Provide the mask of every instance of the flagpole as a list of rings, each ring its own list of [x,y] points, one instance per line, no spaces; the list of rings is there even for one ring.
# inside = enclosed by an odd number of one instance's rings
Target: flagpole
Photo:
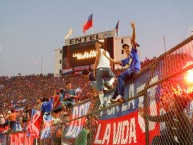
[[[106,22],[106,32],[108,27],[108,22]]]
[[[42,73],[42,69],[43,61],[43,57],[41,55],[41,75]]]
[[[85,33],[84,32],[82,32],[84,37],[85,36]],[[84,26],[83,26],[84,27]],[[84,28],[83,28],[84,29]]]
[[[119,35],[119,19],[118,22],[118,29],[117,38]]]
[[[71,32],[70,39],[71,39],[73,34]]]
[[[119,34],[119,19],[115,27],[116,35],[117,38]]]
[[[92,15],[92,24],[93,22],[92,27],[92,35],[94,31],[93,27],[94,25],[93,16],[93,12]]]
[[[72,31],[72,27],[71,29],[71,33],[70,38],[72,38],[73,32]]]
[[[84,27],[86,23],[85,21],[82,27],[83,32],[82,30],[83,37],[85,35],[84,31]]]
[[[166,51],[166,45],[165,40],[165,36],[163,34],[164,43],[165,53]]]

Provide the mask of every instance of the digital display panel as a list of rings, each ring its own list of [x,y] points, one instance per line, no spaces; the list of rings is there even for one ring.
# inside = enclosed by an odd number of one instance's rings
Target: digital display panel
[[[87,43],[87,45],[77,45],[69,49],[69,60],[70,66],[74,67],[77,66],[82,66],[94,64],[95,58],[96,58],[96,54],[95,45],[92,43]]]

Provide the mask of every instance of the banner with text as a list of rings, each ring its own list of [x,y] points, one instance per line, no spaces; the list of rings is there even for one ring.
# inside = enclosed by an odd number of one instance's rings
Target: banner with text
[[[141,144],[145,145],[146,143],[146,141],[145,136],[146,138],[145,131],[145,124],[144,119],[140,116],[139,116],[137,111],[134,112],[117,118],[105,120],[100,120],[98,126],[93,145],[100,145],[102,144],[105,145],[109,144],[112,145],[137,145]],[[151,122],[149,122],[150,129],[149,134],[150,142],[154,136],[159,134],[159,125],[155,123]]]
[[[137,98],[125,103],[101,112],[100,115],[99,126],[98,124],[97,132],[95,136],[93,144],[96,145],[104,145],[108,144],[117,145],[130,145],[145,144],[146,142],[145,125],[145,121],[138,113],[138,108],[140,107],[144,107],[144,96],[139,96],[141,97]],[[145,88],[145,86],[150,76],[149,70],[137,78],[132,82],[130,81],[125,87],[124,92],[125,90],[124,96],[126,99],[134,97],[136,95]],[[149,100],[149,104],[148,108],[149,112],[149,115],[158,115],[159,113],[159,100],[157,99],[160,92],[160,88],[159,85],[157,85],[147,90],[147,95]],[[158,123],[152,122],[149,121],[149,136],[150,142],[151,142],[154,136],[160,134],[160,127]],[[153,76],[151,78],[149,84],[151,84],[159,80],[159,71],[155,71]],[[106,102],[112,97],[113,93],[113,92],[109,94],[107,94],[104,98],[105,102]]]
[[[10,145],[33,145],[33,142],[34,138],[30,137],[27,136],[25,132],[23,133],[18,133],[12,134],[8,137],[10,137]]]
[[[75,138],[79,135],[82,130],[83,126],[85,123],[86,118],[85,117],[77,120],[71,121],[67,127],[65,128],[65,132],[64,137],[69,138]],[[90,102],[86,102],[86,103],[78,105],[78,106],[73,107],[70,120],[73,119],[80,117],[87,114],[90,107]]]

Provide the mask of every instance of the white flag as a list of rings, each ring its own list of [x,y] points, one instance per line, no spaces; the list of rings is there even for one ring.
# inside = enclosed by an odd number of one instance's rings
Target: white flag
[[[78,93],[82,91],[80,87],[76,89],[75,92]]]
[[[72,28],[70,28],[68,32],[65,36],[64,39],[66,39],[70,36],[72,35]]]

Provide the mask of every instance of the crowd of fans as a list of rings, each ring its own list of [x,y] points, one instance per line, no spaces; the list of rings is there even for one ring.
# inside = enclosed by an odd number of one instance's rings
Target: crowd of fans
[[[31,119],[32,109],[40,110],[42,114],[51,114],[55,118],[54,122],[57,123],[68,121],[69,111],[71,110],[72,105],[77,104],[82,102],[87,99],[89,99],[97,95],[91,86],[88,78],[81,74],[70,74],[56,77],[52,74],[45,75],[37,75],[21,76],[21,75],[10,77],[4,76],[0,76],[0,133],[5,133],[11,131],[26,131],[27,122]],[[184,90],[182,82],[176,81],[176,79],[172,79],[164,82],[160,84],[160,92],[159,96],[157,96],[160,100],[160,104],[167,112],[171,111],[173,116],[174,113],[170,109],[172,99],[177,100],[180,98],[172,97],[170,96],[177,96],[181,95]],[[191,122],[189,117],[182,111],[188,103],[193,97],[187,101],[186,99],[184,107],[179,111],[180,105],[185,101],[178,101],[177,107],[178,111],[177,118],[181,119],[183,115],[188,125],[186,134],[190,135],[188,130],[191,130]],[[73,93],[73,104],[71,105],[68,104],[69,98],[63,99],[65,95],[65,90],[68,90],[67,84],[69,84],[69,81],[74,92]],[[142,69],[147,67],[156,60],[155,56],[153,59],[145,59],[144,62],[141,62]],[[89,120],[92,120],[93,131],[96,132],[97,124],[97,116],[90,116]],[[186,139],[188,143],[192,143],[191,136],[187,139],[187,135],[184,139],[179,131],[178,136],[178,142],[182,142]],[[55,134],[55,137],[59,142],[62,134],[62,129],[58,129]],[[148,116],[148,120],[159,122],[160,116]],[[160,139],[166,136],[157,136],[153,139],[154,144],[160,143]],[[164,116],[166,116],[164,121],[167,123],[172,121],[172,117],[167,117],[170,115],[169,113]],[[143,109],[139,109],[140,115],[146,119],[145,113]],[[91,105],[90,110],[93,110],[96,102],[91,100]],[[124,70],[119,69],[113,72],[117,75],[116,76]],[[83,131],[87,130],[85,134],[85,132],[82,133],[87,135],[89,130],[85,125]],[[184,129],[180,122],[179,127],[182,131]],[[76,142],[76,139],[71,142]],[[168,142],[172,142],[170,139]],[[181,110],[181,114],[179,113]],[[163,120],[163,116],[161,120]]]
[[[79,88],[79,92],[80,91],[77,95],[77,101],[79,102],[86,99],[90,98],[93,94],[92,93],[91,88],[83,79],[80,75],[71,75],[58,77],[54,77],[51,73],[47,75],[38,75],[22,76],[6,77],[4,76],[0,77],[0,100],[1,98],[0,105],[0,114],[1,118],[0,121],[1,127],[3,127],[7,124],[5,124],[6,120],[10,120],[21,122],[23,119],[23,123],[24,121],[30,118],[30,115],[26,116],[29,109],[35,108],[38,109],[38,103],[40,108],[41,103],[54,97],[55,97],[56,90],[60,90],[64,89],[65,91],[66,83],[68,82],[72,82],[72,88],[74,89]],[[15,112],[19,113],[17,114],[19,115],[10,115],[14,117],[8,117],[11,116],[8,114],[12,114]]]
[[[26,129],[27,123],[30,119],[32,112],[31,110],[34,109],[42,111],[42,113],[48,113],[52,111],[52,116],[58,118],[58,112],[62,111],[64,116],[66,116],[70,110],[71,106],[65,105],[64,100],[61,100],[61,96],[64,95],[64,90],[66,90],[66,84],[70,81],[72,85],[72,89],[77,90],[75,97],[75,102],[76,104],[97,95],[96,93],[90,85],[88,78],[84,77],[80,74],[75,74],[77,75],[71,74],[65,75],[55,78],[53,74],[40,75],[36,75],[22,76],[20,75],[11,77],[3,76],[0,77],[0,132],[4,132],[5,130],[18,131],[23,131]],[[151,59],[147,59],[143,62],[141,62],[143,68],[147,66],[155,60],[155,58]],[[94,117],[92,123],[93,121],[93,126],[97,126],[97,117]],[[51,107],[50,110],[44,110],[44,105],[49,105],[49,102]],[[113,72],[117,75],[124,70],[117,70]],[[94,105],[97,102],[92,102],[91,107],[89,108],[93,109]],[[63,105],[61,107],[61,101]]]

